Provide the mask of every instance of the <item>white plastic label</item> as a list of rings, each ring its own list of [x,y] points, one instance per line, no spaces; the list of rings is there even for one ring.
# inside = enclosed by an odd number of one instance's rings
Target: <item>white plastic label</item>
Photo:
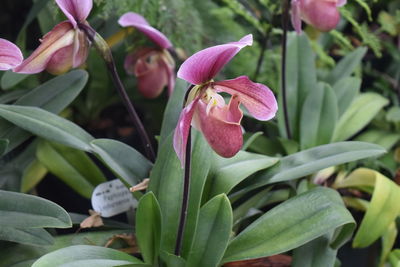
[[[94,189],[91,200],[93,209],[97,212],[101,214],[102,217],[110,217],[127,211],[131,208],[137,207],[137,201],[133,197],[130,191],[126,187],[120,180],[116,179],[111,181],[100,184]]]

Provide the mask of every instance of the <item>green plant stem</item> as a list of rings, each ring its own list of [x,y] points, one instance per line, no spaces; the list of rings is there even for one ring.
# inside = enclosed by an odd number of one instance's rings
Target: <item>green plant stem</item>
[[[88,38],[94,45],[106,63],[107,68],[111,76],[115,86],[123,102],[134,125],[137,130],[138,130],[140,138],[145,150],[148,159],[153,162],[155,161],[155,153],[149,137],[133,105],[121,80],[118,74],[114,60],[110,48],[102,37],[93,29],[89,26],[85,24],[79,24],[79,28],[83,30]]]
[[[283,9],[282,18],[282,26],[283,30],[282,45],[281,69],[281,88],[283,107],[285,126],[287,137],[289,139],[293,138],[292,137],[289,120],[288,109],[287,105],[286,84],[286,66],[287,44],[287,36],[289,16],[289,1],[287,0],[283,0],[282,5],[282,11]]]

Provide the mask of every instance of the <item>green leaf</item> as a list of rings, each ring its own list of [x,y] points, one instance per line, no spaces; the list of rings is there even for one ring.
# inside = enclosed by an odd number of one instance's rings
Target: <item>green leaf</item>
[[[330,142],[338,117],[338,109],[336,96],[331,87],[326,84],[321,84],[314,90],[310,91],[304,103],[301,114],[300,137],[301,148],[304,149],[328,143]]]
[[[371,93],[364,93],[358,96],[340,118],[336,128],[335,129],[332,139],[335,142],[339,141],[343,141],[351,137],[357,133],[367,125],[376,115],[382,108],[388,104],[388,100],[380,95],[375,93],[369,92]]]
[[[0,240],[10,241],[22,244],[38,246],[48,246],[53,244],[54,240],[52,236],[45,230],[40,228],[23,228],[25,229],[10,227],[6,227],[0,226]]]
[[[330,244],[333,234],[333,230],[331,232],[321,236],[294,250],[293,254],[293,258],[292,267],[312,267],[329,266],[333,266],[336,260],[337,250],[331,248]]]
[[[211,171],[212,175],[207,184],[207,188],[209,188],[208,199],[213,197],[222,193],[228,194],[235,186],[248,177],[258,171],[268,168],[277,163],[279,159],[253,153],[243,151],[239,151],[233,158],[223,158],[215,154],[214,155],[212,170]]]
[[[164,251],[161,252],[161,256],[162,260],[166,263],[166,266],[177,267],[185,267],[186,265],[186,264],[185,260],[181,257],[177,256],[173,254],[168,253]]]
[[[310,43],[306,34],[298,35],[294,33],[288,36],[286,69],[286,86],[287,96],[288,116],[293,139],[298,140],[299,136],[300,114],[305,100],[309,92],[314,90],[317,86],[315,63],[315,55],[311,47]],[[280,129],[283,137],[287,138],[283,122],[284,122],[282,110],[278,111]]]
[[[95,186],[99,184],[107,181],[103,174],[88,156],[84,152],[57,144],[42,141],[38,145],[36,154],[38,159],[45,167],[82,196],[90,199]]]
[[[91,151],[90,143],[94,138],[77,125],[67,120],[45,110],[34,107],[30,107],[11,105],[0,105],[0,116],[21,128],[26,130],[36,135],[44,138],[53,141],[75,148],[86,151]]]
[[[0,99],[0,104],[6,104],[10,102],[12,102],[16,100],[22,96],[26,94],[27,91],[23,89],[19,90],[14,90],[9,92],[3,93],[1,94]]]
[[[8,147],[9,143],[9,140],[7,139],[0,139],[0,157],[3,156]]]
[[[229,200],[224,193],[215,197],[208,202],[201,208],[198,225],[194,237],[193,246],[187,260],[187,265],[193,267],[201,267],[205,266],[210,267],[219,266],[220,261],[221,261],[229,241],[232,225],[232,212]]]
[[[390,150],[400,139],[400,134],[392,132],[380,130],[369,130],[358,136],[355,140],[360,141],[372,143],[379,145],[388,150]]]
[[[334,84],[333,89],[335,93],[337,98],[338,112],[339,118],[346,111],[352,102],[359,93],[359,92],[361,85],[361,80],[360,78],[352,77],[349,77],[341,79]]]
[[[341,60],[331,72],[329,76],[325,80],[332,85],[339,81],[339,80],[350,76],[354,71],[360,64],[364,56],[368,49],[364,47],[360,47],[348,54]]]
[[[154,265],[157,260],[158,254],[160,249],[161,229],[161,212],[159,204],[153,193],[149,192],[141,198],[138,204],[136,215],[136,238],[143,258],[146,263]]]
[[[148,189],[148,192],[152,191],[155,195],[160,205],[163,225],[162,228],[161,249],[173,255],[176,241],[176,232],[178,228],[183,188],[183,172],[180,161],[177,157],[172,145],[172,138],[173,134],[171,134],[159,148],[158,156],[154,165],[154,167],[150,174],[150,181]]]
[[[16,73],[12,71],[6,71],[2,77],[1,78],[1,87],[3,90],[7,90],[12,88],[19,83],[31,75],[27,74],[24,74]]]
[[[93,151],[114,173],[126,183],[132,186],[138,183],[145,178],[149,177],[149,173],[152,167],[152,163],[148,160],[141,154],[133,148],[121,142],[115,140],[109,139],[96,139],[91,142],[91,144]]]
[[[333,166],[370,157],[379,156],[386,152],[382,147],[368,143],[351,141],[353,142],[340,142],[331,144],[323,145],[299,152],[285,157],[280,160],[280,162],[271,168],[262,172],[248,183],[252,184],[246,189],[249,190],[273,183],[297,179],[314,173],[320,170]]]
[[[46,227],[67,228],[72,226],[70,218],[67,212],[63,208],[52,202],[42,198],[30,195],[0,190],[0,228],[4,227],[23,228],[42,228]]]
[[[75,70],[50,80],[38,87],[32,90],[17,100],[14,104],[22,106],[34,106],[42,108],[53,113],[58,113],[65,109],[76,97],[82,90],[86,84],[88,79],[88,73],[82,70]],[[1,134],[0,137],[10,139],[10,145],[7,151],[7,153],[29,138],[30,134],[4,120],[0,120],[0,130]]]
[[[21,185],[21,192],[25,193],[31,190],[32,189],[44,178],[48,171],[47,170],[37,159],[33,160],[24,171],[22,176]]]
[[[391,223],[393,223],[396,218],[400,213],[400,206],[397,204],[400,203],[400,187],[391,180],[378,172],[365,168],[359,168],[351,173],[347,178],[340,182],[337,186],[338,188],[351,187],[364,187],[362,186],[374,187],[374,189],[371,200],[365,215],[357,232],[353,241],[353,247],[365,247],[370,245],[386,232]]]
[[[175,87],[173,92],[169,99],[166,107],[164,113],[160,135],[160,145],[162,144],[176,127],[179,116],[183,108],[183,103],[188,86],[188,84],[185,80],[177,79]]]
[[[143,264],[141,261],[130,255],[116,250],[102,247],[94,246],[78,245],[64,248],[50,253],[42,257],[35,262],[31,267],[46,267],[71,266],[104,267],[111,267],[120,265],[135,264]]]
[[[341,241],[346,238],[350,237],[352,230],[355,226],[355,222],[350,213],[344,206],[338,193],[332,189],[324,188],[316,188],[288,200],[276,207],[270,210],[250,225],[231,241],[224,256],[223,262],[227,262],[264,257],[285,252],[302,245],[335,229],[345,228],[344,234],[339,234]],[[337,243],[336,239],[332,242]]]
[[[400,249],[396,249],[392,251],[389,255],[389,260],[392,266],[393,267],[399,267],[400,265]]]

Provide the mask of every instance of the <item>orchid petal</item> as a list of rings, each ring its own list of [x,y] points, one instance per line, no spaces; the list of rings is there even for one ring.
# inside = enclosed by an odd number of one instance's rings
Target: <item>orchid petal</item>
[[[300,3],[301,5],[300,0],[292,0],[291,5],[291,20],[293,27],[297,33],[297,34],[301,34],[302,31],[301,26]]]
[[[31,56],[24,60],[19,66],[14,69],[14,72],[31,74],[40,72],[44,70],[54,54],[59,50],[63,48],[67,47],[73,44],[74,40],[75,31],[72,26],[67,20],[57,25],[48,33],[44,36],[41,45],[33,52]],[[69,55],[72,57],[72,54]]]
[[[179,118],[176,129],[175,128],[173,143],[174,149],[177,155],[181,162],[181,166],[183,167],[185,162],[186,148],[192,119],[196,107],[199,102],[199,97],[196,97],[193,101],[188,104],[182,111]]]
[[[337,3],[337,7],[339,7],[344,6],[347,2],[347,0],[338,0]]]
[[[164,69],[167,75],[168,83],[167,81],[168,95],[171,96],[175,86],[176,81],[175,70],[175,63],[172,58],[169,54],[166,55],[164,54],[162,57],[161,65],[162,64],[164,65]],[[164,53],[168,53],[169,52],[164,51]]]
[[[16,45],[9,41],[4,39],[0,38],[0,70],[8,70],[14,68],[20,64],[23,60],[23,56],[20,50]]]
[[[253,39],[251,34],[247,35],[237,42],[233,42],[221,45],[214,46],[200,51],[196,53],[190,57],[183,63],[178,71],[178,77],[187,81],[190,83],[198,85],[206,82],[212,79],[222,68],[226,64],[240,51],[243,47],[252,45]]]
[[[162,48],[166,49],[172,47],[172,44],[165,35],[156,29],[149,25],[149,23],[140,15],[132,12],[128,12],[122,16],[121,17],[118,22],[122,27],[127,27],[131,26],[142,32],[144,34],[156,44]]]
[[[241,149],[243,142],[242,132],[240,124],[243,114],[239,107],[240,103],[237,96],[233,96],[231,99],[229,104],[222,107],[215,106],[207,113],[207,104],[202,101],[198,102],[194,118],[194,124],[198,125],[206,140],[216,153],[223,157],[232,157]]]
[[[239,100],[256,119],[263,120],[268,120],[274,117],[276,112],[278,108],[276,99],[274,95],[270,89],[266,86],[262,84],[252,82],[247,76],[240,76],[240,77],[230,80],[215,82],[212,85],[214,89],[218,92],[225,92],[233,96],[237,96]]]
[[[92,8],[93,4],[92,0],[56,0],[57,4],[69,20],[75,29],[77,27],[77,23],[85,21],[89,14]]]
[[[82,65],[86,60],[88,56],[89,52],[90,44],[84,32],[78,29],[75,30],[74,43],[73,55],[72,68],[76,68]]]

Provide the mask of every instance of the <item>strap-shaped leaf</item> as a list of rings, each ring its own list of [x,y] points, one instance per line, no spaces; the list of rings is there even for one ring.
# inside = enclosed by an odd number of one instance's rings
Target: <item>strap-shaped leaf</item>
[[[388,104],[388,100],[380,95],[379,94],[368,92],[370,93],[364,93],[358,96],[340,118],[334,132],[332,139],[334,142],[346,140],[356,134],[370,122],[382,108]]]
[[[0,105],[0,116],[21,128],[43,138],[82,150],[87,151],[91,150],[90,142],[94,139],[88,133],[78,126],[70,121],[42,109],[35,107],[29,107],[13,105]]]
[[[249,190],[273,183],[292,180],[300,178],[304,176],[309,175],[325,168],[357,160],[381,155],[386,152],[381,146],[363,142],[355,142],[341,142],[323,145],[299,152],[282,158],[278,164],[262,172],[249,182],[251,185],[245,190]]]
[[[201,267],[205,266],[210,267],[214,267],[218,266],[223,256],[228,243],[231,232],[232,224],[232,210],[228,199],[224,193],[215,197],[208,202],[200,209],[199,220],[194,237],[193,245],[187,260],[187,265],[193,267]]]
[[[353,241],[353,247],[365,247],[371,244],[386,232],[391,223],[393,222],[400,213],[400,187],[391,180],[380,173],[370,169],[364,168],[359,168],[351,173],[347,178],[340,182],[337,186],[338,188],[355,187],[363,188],[363,186],[374,187],[372,198],[368,207],[365,215],[357,232]]]
[[[149,172],[152,167],[152,163],[148,160],[141,154],[133,148],[121,142],[115,140],[109,139],[97,139],[93,141],[92,140],[91,144],[93,151],[115,174],[122,179],[127,183],[132,186],[138,183],[145,178],[149,177]]]
[[[63,208],[52,202],[42,198],[30,195],[0,190],[0,227],[27,228],[42,228],[46,227],[67,228],[72,226],[70,218],[67,212]]]
[[[99,184],[107,181],[103,174],[97,166],[84,152],[58,144],[41,141],[38,145],[36,154],[38,159],[46,168],[74,190],[84,197],[90,199],[95,186]]]
[[[229,245],[224,257],[223,262],[242,260],[264,257],[284,252],[300,246],[335,229],[344,229],[338,235],[339,240],[336,238],[333,242],[334,244],[341,243],[345,240],[350,237],[351,233],[355,226],[355,222],[349,211],[345,208],[338,193],[332,189],[324,188],[315,188],[286,201],[269,211],[251,224],[236,237],[232,241]]]
[[[149,264],[153,264],[157,259],[159,252],[160,248],[161,232],[161,213],[159,204],[153,193],[149,192],[141,198],[138,204],[136,215],[136,236],[139,247],[143,258],[145,262]]]
[[[239,151],[233,158],[222,158],[214,153],[214,157],[211,171],[212,175],[207,185],[210,191],[208,197],[209,199],[219,194],[223,193],[228,194],[233,188],[235,186],[248,177],[256,172],[267,168],[277,163],[279,159],[258,154],[243,151]]]
[[[337,98],[338,112],[339,117],[344,113],[358,94],[361,86],[361,80],[360,78],[352,77],[349,77],[341,79],[335,83],[333,87],[333,91],[335,92]]]
[[[141,261],[136,258],[125,253],[121,252],[117,250],[107,248],[95,246],[78,245],[76,246],[66,247],[50,253],[42,257],[35,262],[31,267],[47,267],[70,266],[105,267],[111,267],[121,265],[135,264],[139,264],[144,265]]]
[[[82,90],[86,84],[88,79],[88,75],[86,71],[80,70],[75,70],[63,75],[62,75],[50,80],[36,88],[30,91],[18,99],[14,104],[22,106],[34,106],[39,107],[56,114],[60,112],[70,104]],[[1,119],[0,124],[1,133],[0,137],[10,139],[10,145],[6,152],[10,151],[31,136],[29,133],[6,121],[2,120]]]
[[[23,228],[25,229],[10,227],[6,227],[0,226],[0,240],[10,241],[22,244],[38,246],[48,246],[53,244],[54,240],[51,234],[50,234],[45,230],[41,228]]]

